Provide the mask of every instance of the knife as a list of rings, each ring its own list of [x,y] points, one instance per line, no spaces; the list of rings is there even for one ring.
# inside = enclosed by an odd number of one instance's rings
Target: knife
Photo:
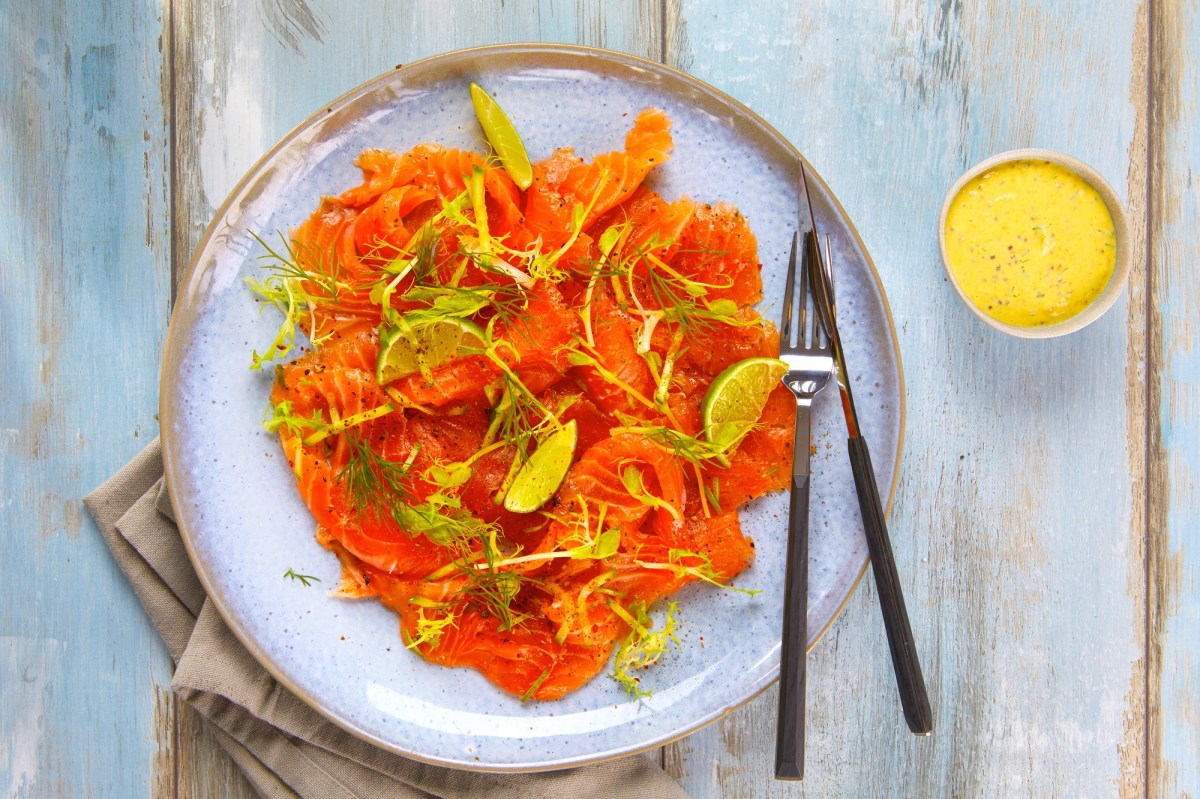
[[[862,436],[855,407],[842,345],[836,326],[836,304],[828,246],[823,258],[803,162],[800,166],[802,189],[808,205],[813,235],[806,237],[811,257],[815,259],[819,279],[813,289],[817,308],[833,347],[836,364],[836,377],[848,432],[848,449],[874,576],[876,581],[887,635],[905,718],[912,733],[927,735],[933,732],[932,713],[913,638],[887,529],[885,516],[866,440]]]

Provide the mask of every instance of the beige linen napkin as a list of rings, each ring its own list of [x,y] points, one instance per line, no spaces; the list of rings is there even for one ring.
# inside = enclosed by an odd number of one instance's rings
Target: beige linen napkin
[[[574,799],[668,799],[686,796],[680,786],[643,755],[563,771],[505,775],[464,772],[412,761],[374,747],[334,725],[279,685],[236,639],[207,598],[189,560],[172,515],[164,479],[160,445],[157,440],[84,501],[121,569],[130,581],[176,663],[173,690],[214,724],[216,737],[261,795],[268,798],[354,799],[361,797],[504,799],[567,797]]]

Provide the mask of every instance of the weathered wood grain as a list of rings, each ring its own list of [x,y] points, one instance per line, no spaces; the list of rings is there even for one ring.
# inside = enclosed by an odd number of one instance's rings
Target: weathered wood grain
[[[1150,594],[1152,582],[1146,567],[1153,540],[1153,504],[1148,502],[1153,471],[1144,427],[1153,413],[1150,379],[1150,348],[1147,333],[1151,326],[1154,311],[1148,288],[1150,271],[1147,256],[1147,241],[1150,121],[1149,117],[1150,69],[1150,10],[1144,2],[1138,9],[1133,39],[1132,67],[1130,76],[1131,100],[1144,91],[1147,102],[1134,105],[1135,133],[1128,154],[1127,196],[1131,199],[1127,207],[1134,256],[1129,279],[1126,327],[1129,337],[1125,365],[1128,412],[1125,417],[1126,453],[1131,487],[1131,512],[1127,558],[1130,565],[1129,596],[1141,604],[1143,618],[1141,657],[1131,669],[1122,722],[1124,741],[1119,747],[1120,761],[1118,793],[1122,798],[1147,796],[1147,778],[1154,756],[1147,734],[1148,707],[1146,690],[1153,654],[1147,647]]]
[[[1132,295],[1096,325],[1065,339],[1033,342],[1012,339],[983,326],[956,300],[939,264],[935,227],[944,192],[967,166],[1002,149],[1037,145],[1068,151],[1099,168],[1140,215],[1143,199],[1126,184],[1144,122],[1145,84],[1133,80],[1142,12],[1131,3],[1107,4],[812,3],[789,13],[761,4],[684,2],[667,29],[686,29],[687,50],[669,56],[759,110],[806,153],[841,198],[879,267],[897,322],[909,395],[905,455],[890,526],[937,719],[935,736],[923,740],[908,733],[901,716],[870,578],[811,658],[808,775],[802,787],[770,781],[774,691],[678,746],[668,759],[695,796],[1102,796],[1120,792],[1126,763],[1141,764],[1141,742],[1124,734],[1125,724],[1143,710],[1137,683],[1144,642],[1143,563],[1131,544],[1145,536],[1133,499],[1142,488],[1131,473],[1127,427],[1145,419],[1144,395],[1123,381],[1133,328],[1144,328],[1143,295]]]
[[[171,788],[169,669],[165,652],[79,501],[156,435],[158,361],[168,321],[167,86],[161,55],[165,21],[154,4],[65,2],[6,4],[0,18],[0,506],[3,510],[3,556],[0,560],[0,793],[7,797],[134,796]]]
[[[1158,413],[1151,417],[1148,435],[1153,460],[1149,504],[1153,508],[1148,576],[1151,584],[1148,644],[1153,661],[1148,684],[1149,736],[1152,758],[1147,795],[1167,799],[1200,796],[1200,534],[1200,497],[1195,490],[1200,469],[1200,352],[1197,348],[1197,310],[1200,306],[1200,281],[1195,277],[1200,251],[1196,233],[1200,220],[1195,171],[1200,161],[1200,141],[1196,136],[1200,95],[1200,27],[1196,3],[1165,3],[1154,6],[1152,135],[1151,140],[1150,253],[1151,265],[1149,291],[1153,308],[1150,369],[1151,403]]]
[[[167,656],[77,501],[155,435],[159,362],[171,292],[214,209],[257,157],[322,103],[395,65],[458,47],[519,40],[570,41],[624,50],[690,71],[753,106],[805,151],[842,200],[876,260],[895,313],[909,386],[906,450],[890,526],[939,727],[933,739],[915,739],[904,730],[870,577],[810,658],[809,778],[799,786],[770,781],[775,691],[664,751],[664,762],[694,796],[1200,796],[1200,636],[1197,353],[1197,71],[1197,4],[1144,0],[967,4],[954,0],[878,0],[868,3],[703,0],[470,0],[345,4],[299,0],[7,4],[0,22],[0,505],[5,511],[0,580],[0,789],[5,797],[128,796],[249,797],[252,791],[197,717],[172,699]],[[961,307],[941,273],[934,228],[943,192],[963,169],[988,154],[1025,144],[1055,147],[1089,161],[1126,197],[1138,251],[1127,298],[1090,329],[1053,342],[1020,342],[986,329]]]

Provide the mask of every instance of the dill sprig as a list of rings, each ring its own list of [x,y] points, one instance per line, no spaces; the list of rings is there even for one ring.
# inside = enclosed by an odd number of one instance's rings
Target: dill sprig
[[[661,238],[655,232],[647,242],[633,244],[631,253],[625,255],[615,263],[628,293],[628,300],[634,307],[629,311],[642,317],[652,333],[653,327],[659,320],[676,325],[688,335],[711,331],[721,325],[744,326],[758,323],[757,314],[750,319],[738,319],[740,308],[736,302],[728,298],[709,299],[710,291],[731,288],[732,282],[713,283],[696,280],[685,275],[663,260],[660,254],[674,244],[674,240]],[[642,292],[648,294],[647,300],[653,300],[653,308],[647,308],[640,296]],[[643,336],[648,345],[650,333]],[[714,251],[714,257],[722,254]]]
[[[416,284],[425,284],[437,273],[440,255],[442,251],[443,240],[434,221],[430,220],[414,233],[406,249],[383,268],[386,273],[401,275],[407,272],[412,272]]]
[[[612,428],[610,434],[630,433],[644,436],[666,450],[675,457],[698,466],[710,461],[722,467],[729,465],[726,448],[687,434],[673,428],[661,425],[635,424],[640,420],[621,415],[626,424]]]
[[[352,290],[356,287],[343,280],[343,271],[335,250],[331,247],[328,252],[321,252],[315,247],[288,237],[281,231],[276,231],[282,245],[278,250],[255,233],[250,234],[266,252],[257,258],[261,261],[267,261],[266,269],[275,277],[304,281],[313,284],[319,291],[304,291],[305,295],[313,300],[324,300],[335,303],[339,300],[343,291]]]
[[[420,447],[415,446],[405,461],[399,462],[388,460],[374,450],[364,438],[354,433],[345,435],[349,450],[348,462],[336,475],[359,518],[381,522],[389,518],[404,532],[409,532],[409,506],[414,500],[411,490],[410,470]]]
[[[263,281],[247,276],[245,283],[255,295],[281,312],[283,317],[274,339],[264,353],[252,350],[251,370],[261,370],[264,363],[284,359],[295,346],[297,331],[303,320],[307,319],[309,335],[315,347],[328,336],[320,333],[317,309],[321,303],[337,305],[344,291],[354,290],[356,286],[344,281],[335,252],[321,253],[307,244],[290,239],[279,232],[281,244],[277,249],[252,231],[251,235],[266,252],[258,258],[268,262],[264,268],[267,274]]]
[[[381,306],[381,315],[385,321],[395,323],[395,312],[391,305],[391,300],[403,280],[411,275],[413,285],[421,284],[436,272],[441,239],[432,223],[426,223],[413,236],[407,246],[379,270],[380,276],[372,288],[369,296],[370,300]]]
[[[452,200],[443,202],[442,211],[423,225],[399,254],[383,268],[371,292],[371,300],[380,305],[384,323],[414,327],[450,319],[474,319],[483,323],[495,318],[507,324],[519,319],[526,306],[524,286],[530,282],[528,276],[500,261],[492,250],[510,251],[488,232],[482,189],[482,175],[480,171],[468,181],[468,189]],[[467,266],[473,263],[483,271],[501,278],[484,286],[462,286]],[[409,287],[398,298],[405,303],[425,306],[400,316],[391,304],[405,278],[410,279]],[[458,265],[451,274],[445,274],[442,263]],[[443,259],[448,240],[455,242],[447,259]],[[483,209],[483,213],[466,214],[467,207]]]
[[[321,582],[320,578],[313,575],[300,574],[289,568],[283,575],[283,577],[298,581],[305,587],[310,587],[313,582]]]
[[[463,573],[467,576],[467,584],[457,592],[457,596],[467,599],[481,610],[499,621],[501,630],[511,630],[529,618],[528,614],[514,611],[513,604],[523,585],[533,580],[520,573],[511,571],[464,569]]]
[[[537,437],[538,433],[557,421],[556,415],[537,399],[517,376],[509,371],[503,373],[504,396],[508,398],[507,406],[501,417],[500,430],[500,438],[517,447],[519,455],[523,457],[526,452],[528,443]]]
[[[497,525],[482,522],[467,515],[475,524],[469,528],[471,537],[462,539],[458,558],[427,576],[427,580],[461,580],[461,584],[453,594],[454,600],[465,602],[483,613],[499,620],[503,630],[510,630],[529,617],[513,609],[513,604],[525,584],[538,584],[537,580],[520,572],[501,569],[502,557],[498,544],[500,530]]]
[[[704,286],[681,276],[677,273],[672,274],[659,269],[647,269],[646,287],[658,306],[664,313],[664,321],[676,324],[689,335],[698,331],[711,331],[719,325],[740,326],[756,323],[737,319],[736,315],[740,309],[735,301],[728,299],[717,299],[710,302],[704,301],[705,294],[699,294],[689,289]]]

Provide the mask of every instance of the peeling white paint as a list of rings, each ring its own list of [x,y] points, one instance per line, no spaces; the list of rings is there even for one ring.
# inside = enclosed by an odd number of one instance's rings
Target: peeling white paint
[[[261,50],[253,46],[239,47],[230,47],[232,58],[221,75],[213,74],[212,100],[203,110],[203,122],[198,150],[205,201],[210,208],[217,208],[241,178],[267,148],[263,127],[263,71]],[[209,62],[204,65],[205,79],[209,80]]]
[[[32,794],[40,779],[39,753],[44,751],[46,734],[44,708],[48,687],[53,677],[59,674],[66,646],[63,641],[6,636],[0,638],[0,708],[5,709],[0,715],[0,786],[4,787],[4,799],[15,799]]]

